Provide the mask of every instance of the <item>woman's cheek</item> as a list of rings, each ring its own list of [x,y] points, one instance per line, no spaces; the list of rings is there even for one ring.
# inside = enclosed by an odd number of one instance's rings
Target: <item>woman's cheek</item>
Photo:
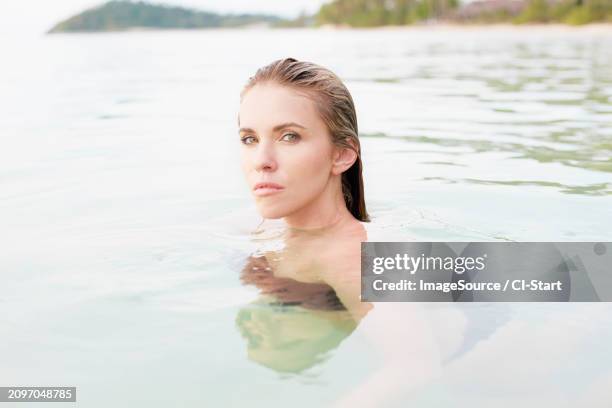
[[[324,149],[319,149],[311,148],[299,153],[299,157],[294,157],[291,161],[291,165],[290,172],[291,184],[297,191],[294,190],[295,196],[299,196],[302,201],[308,201],[312,199],[323,191],[328,181],[331,167],[331,159],[327,159]]]

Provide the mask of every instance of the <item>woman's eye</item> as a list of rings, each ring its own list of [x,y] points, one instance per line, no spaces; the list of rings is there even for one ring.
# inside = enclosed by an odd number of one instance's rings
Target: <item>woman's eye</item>
[[[294,142],[298,140],[299,140],[299,135],[292,133],[287,133],[283,135],[281,139],[282,140],[290,142]]]
[[[251,136],[245,136],[241,138],[241,142],[244,144],[251,144],[255,142],[255,137]]]

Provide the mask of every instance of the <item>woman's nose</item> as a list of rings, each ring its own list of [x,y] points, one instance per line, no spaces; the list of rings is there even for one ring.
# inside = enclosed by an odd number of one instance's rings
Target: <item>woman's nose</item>
[[[257,171],[275,171],[277,167],[277,163],[275,157],[272,147],[262,142],[257,148],[255,160],[255,167]]]

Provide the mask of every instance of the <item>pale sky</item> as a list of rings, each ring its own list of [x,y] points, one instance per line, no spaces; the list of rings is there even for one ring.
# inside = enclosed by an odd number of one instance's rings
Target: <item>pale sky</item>
[[[42,34],[56,23],[86,9],[105,3],[105,0],[54,0],[50,1],[30,0],[2,0],[0,7],[0,34]],[[153,3],[177,5],[209,11],[225,13],[253,13],[257,12],[273,14],[285,17],[295,17],[303,10],[307,12],[314,12],[324,3],[330,0],[155,0],[149,2]]]

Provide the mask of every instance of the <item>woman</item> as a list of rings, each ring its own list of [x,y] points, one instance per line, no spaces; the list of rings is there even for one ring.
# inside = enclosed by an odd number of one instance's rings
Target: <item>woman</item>
[[[440,357],[428,319],[418,304],[379,303],[373,311],[372,303],[361,302],[361,243],[368,238],[364,224],[369,221],[364,198],[361,156],[355,107],[350,93],[337,76],[327,69],[313,63],[287,58],[272,63],[258,70],[242,91],[238,121],[241,146],[242,168],[262,218],[282,220],[282,248],[251,256],[242,271],[241,281],[257,286],[265,297],[239,312],[236,323],[242,335],[248,342],[248,355],[251,360],[284,373],[299,373],[324,360],[329,351],[354,332],[361,332],[380,356],[381,366],[370,373],[360,385],[338,399],[334,406],[374,406],[423,386],[439,369]]]
[[[261,216],[267,219],[282,219],[284,223],[283,239],[285,246],[281,252],[268,252],[260,257],[252,257],[243,272],[243,281],[257,284],[265,294],[273,294],[286,303],[307,305],[318,304],[320,308],[333,308],[338,299],[357,321],[371,308],[370,304],[360,302],[360,244],[368,238],[363,223],[369,221],[364,198],[361,155],[355,106],[348,90],[337,76],[329,70],[313,63],[286,58],[262,67],[251,77],[241,93],[238,121],[241,146],[242,169]],[[316,301],[317,297],[330,300],[326,302]],[[278,285],[277,291],[269,289]]]

